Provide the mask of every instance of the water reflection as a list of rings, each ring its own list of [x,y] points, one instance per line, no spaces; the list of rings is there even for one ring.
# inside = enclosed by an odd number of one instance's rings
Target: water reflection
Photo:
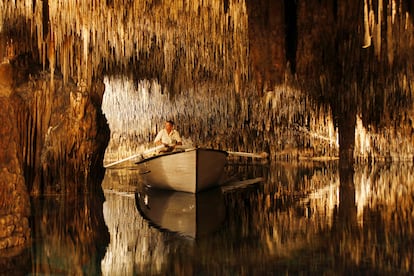
[[[147,205],[155,211],[167,213],[167,217],[152,217],[152,222],[143,217],[137,208],[136,193],[145,196],[139,186],[139,176],[135,170],[127,168],[108,170],[102,185],[105,197],[102,209],[102,199],[85,198],[72,200],[61,198],[35,200],[33,204],[34,225],[33,230],[35,242],[31,250],[32,273],[57,274],[73,274],[78,273],[112,275],[214,275],[310,274],[410,274],[414,272],[414,211],[414,164],[398,163],[369,166],[358,165],[352,168],[340,169],[337,162],[317,163],[274,163],[261,167],[257,164],[239,167],[233,165],[227,168],[229,173],[246,173],[239,179],[248,179],[260,173],[266,173],[262,180],[251,185],[224,187],[218,194],[206,195],[209,202],[197,206],[208,207],[205,214],[216,219],[203,226],[204,234],[193,238],[187,238],[195,233],[184,235],[184,229],[172,229],[172,225],[179,223],[179,219],[173,220],[172,209],[196,208],[197,198],[183,199],[173,192],[159,195],[147,194]],[[189,212],[187,218],[194,218],[194,213]],[[195,220],[184,221],[181,217],[182,222],[190,224]],[[101,227],[103,219],[107,227]],[[107,235],[109,229],[110,243]]]
[[[184,239],[182,234],[161,230],[134,211],[134,192],[124,193],[107,192],[107,203],[112,205],[104,219],[110,224],[116,221],[109,231],[115,236],[102,263],[108,270],[103,269],[104,274],[124,273],[149,274],[182,273],[186,274],[203,273],[210,275],[236,274],[301,273],[305,272],[316,273],[334,272],[338,274],[357,273],[408,273],[413,271],[413,254],[411,249],[413,244],[414,216],[412,212],[414,191],[414,171],[411,165],[363,166],[340,171],[336,162],[314,163],[280,163],[269,165],[265,182],[242,188],[223,190],[222,198],[226,215],[224,220],[216,230],[195,240]],[[125,215],[120,218],[109,216],[109,212]],[[249,170],[245,167],[231,170]]]
[[[148,220],[150,224],[165,230],[178,233],[179,234],[194,239],[208,235],[216,230],[224,220],[225,216],[225,212],[221,189],[215,189],[196,194],[181,192],[168,191],[145,188],[135,194],[137,208],[142,216]]]
[[[100,274],[101,268],[100,263],[106,251],[106,247],[109,242],[109,233],[103,218],[102,207],[104,199],[102,189],[100,194],[88,195],[71,197],[57,196],[48,196],[41,198],[32,198],[32,213],[33,219],[32,226],[33,244],[31,249],[32,255],[32,274],[53,275],[59,274],[66,275],[85,275]]]

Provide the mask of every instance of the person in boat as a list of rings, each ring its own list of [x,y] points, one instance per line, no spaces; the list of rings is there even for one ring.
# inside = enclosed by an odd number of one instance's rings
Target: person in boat
[[[168,149],[165,151],[170,151],[174,150],[175,146],[178,145],[182,145],[182,140],[180,135],[178,131],[174,129],[174,122],[170,120],[169,120],[165,122],[165,128],[160,131],[159,131],[154,140],[155,145],[163,145]]]

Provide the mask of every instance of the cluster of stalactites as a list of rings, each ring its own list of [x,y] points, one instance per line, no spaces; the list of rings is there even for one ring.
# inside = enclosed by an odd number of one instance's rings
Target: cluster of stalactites
[[[404,11],[403,7],[405,0],[391,0],[387,1],[381,0],[364,0],[364,38],[362,47],[367,48],[373,45],[377,57],[380,58],[381,54],[381,44],[385,36],[387,44],[386,47],[387,57],[391,65],[393,61],[393,49],[396,43],[396,39],[393,33],[395,27],[396,20],[406,20],[403,24],[408,29],[410,14]],[[385,25],[387,29],[383,29]]]
[[[244,1],[232,0],[225,6],[222,1],[210,0],[197,1],[185,0],[177,0],[164,2],[149,0],[116,0],[108,1],[86,0],[48,1],[18,0],[14,1],[0,0],[0,33],[5,19],[14,21],[18,18],[24,18],[27,25],[23,28],[31,30],[27,35],[33,40],[37,39],[37,48],[42,64],[48,64],[52,72],[59,67],[66,81],[70,77],[89,79],[98,73],[98,68],[107,67],[115,64],[121,68],[125,68],[133,60],[137,61],[138,57],[151,55],[151,49],[157,47],[162,55],[149,58],[159,60],[164,66],[164,76],[172,76],[176,66],[175,59],[179,55],[181,64],[185,69],[184,77],[191,83],[194,71],[219,72],[221,80],[233,80],[235,71],[243,80],[247,75],[247,15]]]
[[[141,82],[136,86],[130,78],[105,78],[106,90],[103,99],[102,108],[111,130],[111,139],[106,150],[105,159],[106,163],[114,162],[135,154],[153,146],[153,140],[158,131],[164,127],[164,120],[170,119],[176,122],[176,127],[183,139],[183,144],[187,146],[197,146],[235,151],[252,152],[268,151],[272,159],[289,160],[295,160],[299,154],[306,154],[309,158],[312,151],[313,156],[333,157],[338,154],[338,134],[334,124],[331,110],[327,107],[316,107],[307,96],[297,90],[287,86],[275,87],[274,91],[268,91],[265,97],[258,97],[251,93],[243,95],[232,93],[210,95],[210,87],[201,87],[194,91],[188,91],[181,97],[177,97],[172,100],[166,94],[162,94],[160,85],[155,82],[145,81]],[[231,91],[229,87],[215,87],[221,91]],[[311,150],[303,149],[308,146]]]

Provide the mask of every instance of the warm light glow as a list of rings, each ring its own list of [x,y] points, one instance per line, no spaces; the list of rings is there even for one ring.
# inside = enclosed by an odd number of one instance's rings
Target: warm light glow
[[[411,249],[400,244],[401,240],[410,239],[414,233],[414,215],[412,211],[414,190],[414,172],[412,164],[385,166],[359,166],[355,168],[354,179],[351,183],[340,183],[339,170],[323,167],[295,168],[291,165],[284,166],[279,164],[270,168],[277,182],[267,181],[263,190],[246,193],[241,198],[239,193],[229,194],[225,197],[227,211],[226,228],[221,228],[207,239],[208,244],[215,242],[219,250],[215,251],[213,247],[203,247],[203,240],[180,246],[191,247],[192,243],[204,249],[206,253],[214,252],[211,257],[223,262],[223,256],[240,263],[242,258],[247,258],[256,265],[272,263],[276,260],[296,260],[297,256],[306,252],[326,254],[339,259],[345,258],[346,263],[358,266],[363,262],[369,261],[379,268],[398,267],[403,271],[409,271],[413,254]],[[115,185],[131,183],[132,179],[127,179],[125,175],[117,177],[114,169],[105,179],[103,186],[107,200],[104,206],[105,220],[111,233],[111,241],[102,264],[102,274],[128,274],[132,268],[133,264],[140,269],[149,264],[153,270],[162,273],[162,269],[170,261],[166,255],[174,249],[174,245],[163,237],[162,230],[150,226],[151,222],[144,219],[137,214],[133,198],[123,193],[116,193],[117,189],[124,190],[126,186],[120,187]],[[355,187],[355,193],[351,192],[340,203],[339,194],[350,185]],[[244,237],[238,241],[237,250],[231,241],[232,234]],[[132,171],[118,170],[120,174]],[[295,192],[305,194],[295,196]]]
[[[42,17],[44,13],[42,1],[15,1],[14,5],[4,0],[0,4],[0,29],[1,31],[4,17],[13,20],[21,17],[25,19],[32,32],[30,40],[36,38],[42,64],[46,64],[46,59],[50,57],[50,50],[56,58],[56,64],[60,66],[66,80],[68,74],[73,77],[83,78],[90,81],[91,75],[96,75],[98,66],[104,61],[106,65],[115,64],[125,68],[132,59],[137,61],[140,56],[150,57],[154,64],[164,68],[163,77],[170,81],[178,77],[188,81],[200,72],[214,72],[219,80],[230,81],[234,76],[234,72],[238,72],[240,79],[246,79],[248,72],[246,56],[248,56],[247,29],[247,15],[244,1],[229,0],[229,7],[225,12],[222,2],[213,0],[197,1],[182,1],[176,0],[161,4],[155,1],[144,0],[130,1],[122,0],[106,1],[86,0],[48,1],[49,26],[43,26],[44,21]],[[175,74],[177,58],[185,70],[179,76]],[[159,55],[154,53],[154,49],[160,49]],[[48,31],[47,36],[42,30]]]
[[[163,128],[164,120],[171,119],[176,122],[176,128],[181,134],[184,144],[218,148],[235,151],[251,152],[262,151],[262,142],[268,143],[271,149],[280,150],[280,155],[271,155],[271,158],[277,158],[284,155],[299,154],[305,159],[320,156],[324,158],[337,156],[338,148],[338,134],[329,108],[313,108],[311,104],[304,106],[303,102],[312,102],[307,96],[292,88],[286,86],[276,87],[262,98],[255,96],[243,99],[238,98],[238,94],[234,92],[227,86],[216,86],[216,91],[227,91],[227,94],[212,92],[210,87],[201,86],[194,90],[183,91],[181,96],[172,98],[163,92],[158,82],[146,80],[140,82],[136,85],[128,78],[108,78],[104,80],[106,88],[102,105],[102,109],[108,121],[111,132],[111,139],[106,151],[105,163],[113,162],[132,155],[154,146],[153,141],[158,131]],[[300,144],[308,144],[312,148],[311,152],[299,153],[294,149],[301,148]],[[245,134],[243,140],[235,141],[234,137],[241,131]],[[282,137],[286,135],[292,139],[283,141],[274,137]],[[251,127],[244,125],[243,121],[250,121]],[[289,148],[289,152],[282,152],[280,148]],[[300,122],[299,118],[307,118]],[[289,100],[290,104],[286,105]]]
[[[409,137],[404,136],[405,126],[400,129],[386,128],[376,131],[372,129],[366,129],[363,125],[360,115],[357,115],[355,133],[355,144],[354,155],[358,160],[366,162],[371,158],[372,161],[376,160],[378,161],[382,161],[386,159],[391,159],[394,161],[408,161],[412,162],[414,157],[414,145]]]

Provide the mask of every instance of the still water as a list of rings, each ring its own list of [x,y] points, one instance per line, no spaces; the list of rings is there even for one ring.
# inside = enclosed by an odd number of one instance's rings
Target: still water
[[[401,275],[414,273],[414,169],[412,164],[401,163],[358,166],[348,170],[339,169],[337,161],[324,162],[276,163],[266,164],[256,163],[230,164],[226,170],[231,184],[201,194],[197,196],[183,193],[153,191],[141,186],[139,174],[132,168],[108,169],[102,184],[103,197],[83,198],[68,201],[62,198],[33,199],[33,245],[27,257],[27,274],[84,275],[251,275],[306,274],[344,275],[355,274]]]

